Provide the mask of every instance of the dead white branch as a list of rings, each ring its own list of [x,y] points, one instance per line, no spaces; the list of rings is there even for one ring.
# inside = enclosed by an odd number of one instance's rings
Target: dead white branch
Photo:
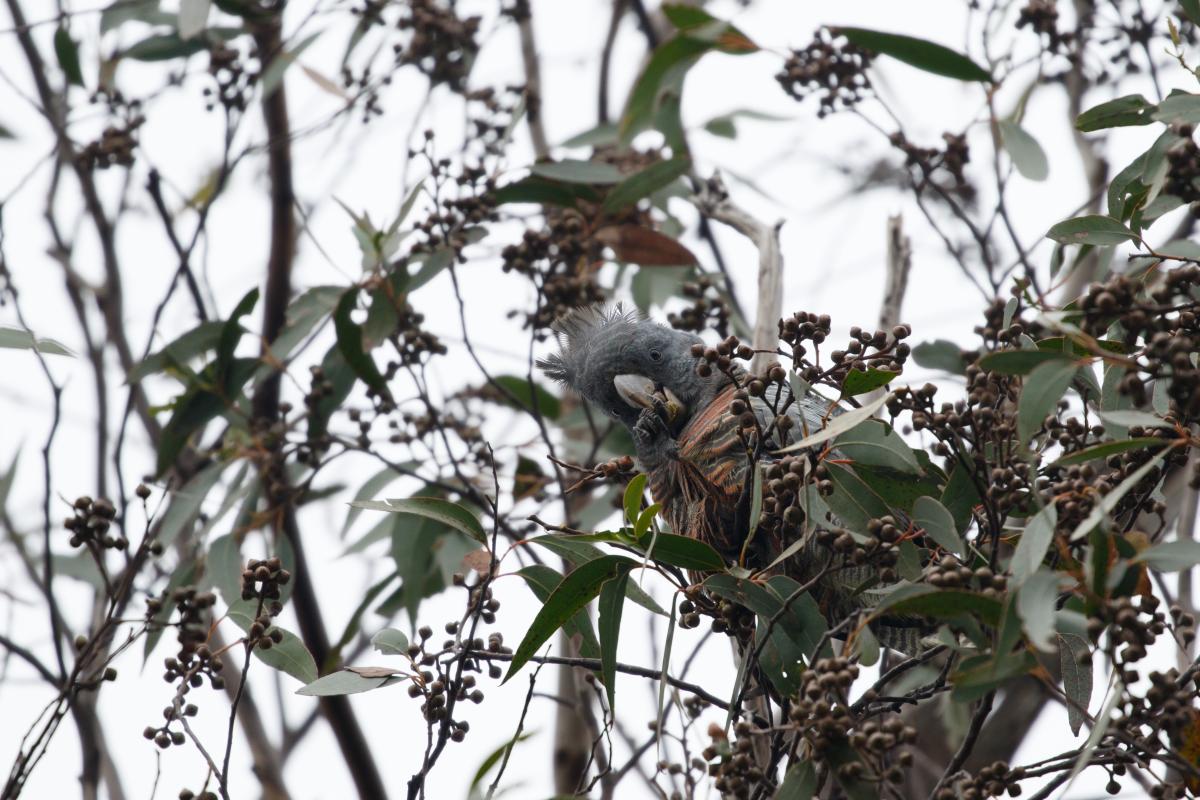
[[[751,240],[759,252],[758,296],[752,341],[752,345],[757,352],[751,363],[751,370],[758,375],[778,361],[775,352],[778,341],[778,322],[782,314],[782,280],[783,264],[779,235],[783,220],[770,224],[763,222],[732,202],[719,175],[715,175],[704,183],[692,202],[707,216],[732,228]]]
[[[901,322],[901,311],[912,263],[912,250],[910,238],[904,234],[902,216],[898,214],[887,219],[887,268],[885,290],[879,316],[879,328],[885,331],[889,331]]]

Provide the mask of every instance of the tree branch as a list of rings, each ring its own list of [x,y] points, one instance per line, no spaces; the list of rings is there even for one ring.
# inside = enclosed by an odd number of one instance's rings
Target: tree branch
[[[759,251],[758,299],[751,346],[757,351],[751,363],[751,371],[759,374],[777,361],[778,321],[782,315],[782,281],[783,263],[779,237],[782,219],[771,226],[760,221],[732,202],[719,175],[715,175],[701,186],[693,201],[702,214],[731,227],[751,240]]]
[[[550,149],[541,113],[541,75],[531,13],[527,4],[524,12],[518,19],[518,26],[526,83],[525,91],[526,117],[532,141],[536,161],[544,160],[549,154]]]
[[[601,663],[599,659],[579,657],[545,656],[531,656],[529,661],[539,664],[552,664],[582,668],[593,672],[601,670]],[[729,711],[729,702],[707,692],[703,687],[668,675],[665,680],[669,685],[698,697],[718,708]],[[615,667],[616,671],[626,674],[656,680],[663,680],[662,671],[618,662]],[[514,657],[509,654],[478,650],[469,650],[463,655],[486,661],[511,661]]]
[[[295,255],[296,225],[293,213],[294,195],[290,142],[291,134],[285,87],[280,85],[262,101],[268,140],[267,150],[271,200],[271,237],[264,302],[262,337],[265,347],[274,341],[283,327],[291,294],[291,273]],[[271,499],[277,511],[275,518],[276,536],[285,537],[291,544],[295,557],[295,587],[293,601],[303,639],[318,665],[324,666],[331,649],[295,515],[293,495],[284,476],[279,474],[277,489]],[[365,799],[387,798],[387,793],[365,737],[346,696],[321,697],[321,704],[360,796]],[[270,421],[278,416],[281,373],[275,370],[260,386],[252,400],[255,418]],[[257,27],[254,33],[257,51],[264,65],[282,52],[281,19],[276,16]]]
[[[901,321],[901,310],[912,265],[912,254],[911,239],[904,233],[902,216],[898,214],[887,219],[887,271],[885,279],[885,289],[879,317],[879,329],[889,331]]]

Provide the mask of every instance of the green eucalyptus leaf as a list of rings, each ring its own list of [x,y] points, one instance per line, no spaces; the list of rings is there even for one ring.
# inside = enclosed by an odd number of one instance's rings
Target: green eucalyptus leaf
[[[772,800],[812,800],[815,796],[818,786],[818,778],[814,764],[811,760],[803,759],[792,760],[783,779]]]
[[[1108,216],[1092,214],[1070,219],[1054,224],[1045,235],[1049,238],[1063,244],[1117,245],[1129,241],[1137,241],[1140,237],[1118,220]]]
[[[1052,541],[1057,523],[1057,512],[1055,504],[1051,501],[1036,514],[1028,520],[1010,562],[1013,584],[1018,586],[1039,570]]]
[[[1060,576],[1056,573],[1046,570],[1040,570],[1026,578],[1017,591],[1017,611],[1023,622],[1025,630],[1030,642],[1040,650],[1047,651],[1051,649],[1055,634],[1055,614]]]
[[[899,434],[894,431],[892,426],[881,420],[871,419],[856,426],[853,430],[841,435],[834,441],[833,446],[839,453],[857,465],[865,465],[885,467],[901,472],[913,474],[921,474],[921,468],[913,451]]]
[[[1086,720],[1093,687],[1093,671],[1090,646],[1086,639],[1076,634],[1060,633],[1057,637],[1064,692],[1066,696],[1069,724],[1073,735],[1077,735]]]
[[[1075,128],[1082,132],[1091,132],[1114,127],[1137,126],[1149,125],[1154,121],[1152,115],[1156,107],[1148,102],[1141,94],[1126,96],[1102,103],[1081,113],[1076,119]]]
[[[474,513],[462,506],[439,498],[415,496],[403,499],[389,499],[385,501],[355,501],[350,503],[351,507],[397,514],[413,515],[429,519],[460,531],[485,546],[488,542],[487,535]]]
[[[35,350],[43,354],[74,356],[75,354],[62,344],[52,339],[35,337],[31,332],[20,329],[0,326],[0,348],[9,349],[16,349]]]
[[[1163,440],[1156,437],[1136,437],[1136,438],[1105,442],[1087,447],[1062,457],[1053,462],[1053,466],[1069,466],[1107,458],[1110,456],[1133,450],[1166,445]]]
[[[317,680],[318,672],[314,659],[297,635],[277,626],[273,626],[281,631],[283,638],[281,642],[273,645],[268,649],[257,646],[253,648],[253,655],[266,664],[293,677],[307,685]],[[227,616],[245,631],[249,631],[256,615],[257,601],[239,601],[227,611]]]
[[[60,26],[55,33],[53,42],[56,55],[60,66],[69,84],[77,86],[83,86],[84,82],[79,60],[78,45],[71,37],[66,27]]]
[[[616,167],[608,163],[568,159],[557,162],[544,162],[533,165],[530,169],[533,175],[549,180],[567,183],[578,183],[592,185],[619,184],[625,177]]]
[[[993,352],[980,359],[979,366],[988,371],[1006,375],[1025,375],[1030,373],[1038,366],[1052,362],[1066,362],[1071,360],[1072,356],[1060,351],[1013,349]]]
[[[393,628],[385,628],[372,636],[371,642],[374,649],[385,655],[406,655],[409,644],[408,637],[400,630]]]
[[[838,27],[833,29],[835,34],[840,34],[852,43],[876,53],[889,56],[926,72],[965,81],[993,82],[990,73],[966,56],[943,46],[920,38],[852,27]]]
[[[773,452],[777,455],[809,449],[850,431],[870,418],[891,399],[891,394],[887,393],[859,408],[838,415],[831,418],[823,429],[795,443]]]
[[[1171,572],[1189,569],[1200,563],[1200,542],[1192,539],[1184,539],[1157,544],[1141,551],[1133,560],[1137,563],[1142,563],[1157,571],[1164,572]]]
[[[1200,122],[1200,96],[1179,91],[1174,91],[1159,103],[1157,109],[1151,115],[1154,120],[1168,124],[1188,124],[1193,125]]]
[[[958,534],[954,518],[949,510],[937,500],[927,495],[917,498],[914,504],[914,522],[925,530],[926,535],[947,551],[961,555],[964,551],[963,543]]]
[[[508,680],[520,670],[548,639],[599,594],[604,583],[637,566],[636,562],[620,556],[602,556],[579,566],[565,577],[547,598],[515,652],[504,681]]]
[[[314,680],[297,690],[295,694],[309,696],[338,696],[364,692],[396,684],[408,680],[409,676],[397,670],[375,667],[347,667]]]
[[[185,40],[176,33],[172,32],[167,34],[154,34],[143,39],[123,51],[120,56],[135,60],[149,62],[163,61],[193,55],[206,49],[206,43],[199,37]]]
[[[601,651],[601,674],[607,695],[610,713],[615,707],[615,689],[617,654],[617,648],[620,632],[620,626],[626,593],[625,589],[629,579],[629,571],[624,571],[603,584],[599,594],[598,609],[598,628]]]
[[[953,342],[946,340],[936,340],[919,344],[913,348],[912,353],[913,358],[918,365],[930,369],[939,369],[954,374],[965,374],[966,362],[963,357],[961,348]]]
[[[1027,443],[1032,436],[1040,430],[1046,417],[1056,409],[1057,404],[1072,382],[1078,369],[1078,364],[1073,361],[1051,361],[1035,367],[1024,381],[1019,399],[1017,425],[1021,443]]]
[[[884,370],[869,366],[866,370],[853,369],[848,372],[842,386],[842,396],[847,397],[861,395],[883,387],[887,385],[901,374],[896,371]]]
[[[691,160],[685,156],[677,156],[671,159],[658,162],[623,179],[608,192],[602,205],[602,212],[612,214],[625,208],[635,206],[642,199],[670,183],[686,172],[691,165]]]
[[[998,125],[1003,145],[1021,175],[1033,181],[1044,181],[1049,174],[1049,163],[1045,152],[1035,138],[1016,122],[1011,120],[999,120]]]
[[[549,567],[533,564],[519,570],[515,573],[522,578],[538,600],[544,605],[551,594],[562,582],[564,578],[562,574]],[[582,609],[563,625],[563,630],[570,638],[578,637],[580,655],[589,658],[599,658],[600,646],[589,615],[586,609]]]
[[[382,397],[389,397],[390,393],[386,381],[378,369],[370,355],[364,350],[363,329],[352,320],[351,315],[357,304],[359,289],[355,286],[344,293],[338,303],[333,315],[338,348],[345,361],[364,382]]]

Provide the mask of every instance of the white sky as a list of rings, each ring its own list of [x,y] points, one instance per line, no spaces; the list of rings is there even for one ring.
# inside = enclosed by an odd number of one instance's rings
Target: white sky
[[[733,2],[713,2],[711,11],[735,20],[765,51],[749,57],[708,56],[689,75],[684,101],[685,123],[696,128],[715,115],[742,108],[788,116],[785,123],[741,122],[734,143],[696,130],[690,139],[702,175],[717,167],[753,179],[770,200],[729,179],[736,200],[765,219],[784,219],[785,313],[802,308],[833,314],[836,335],[853,324],[873,325],[882,293],[886,218],[903,212],[914,247],[914,268],[902,318],[914,327],[914,342],[947,337],[965,343],[982,305],[910,200],[892,191],[848,197],[840,163],[863,163],[886,150],[880,136],[847,114],[817,121],[814,101],[797,106],[773,80],[787,46],[803,46],[820,23],[851,24],[926,37],[961,50],[967,26],[963,2],[820,3],[766,0],[745,11]],[[294,152],[297,195],[314,208],[310,230],[333,264],[302,238],[295,285],[345,284],[358,273],[359,255],[346,214],[330,199],[334,196],[379,220],[394,214],[404,193],[400,180],[408,131],[430,126],[452,144],[462,125],[460,105],[440,91],[413,126],[425,93],[424,79],[405,69],[381,98],[385,113],[364,130],[357,123],[297,142]],[[132,212],[120,231],[129,337],[139,352],[148,338],[151,314],[176,264],[142,186],[148,164],[160,168],[174,204],[198,187],[219,156],[220,116],[203,112],[201,89],[210,84],[200,58],[189,61],[189,78],[154,102],[140,137]],[[597,58],[609,18],[608,2],[547,0],[532,4],[543,69],[544,114],[552,143],[595,124]],[[223,316],[263,272],[268,241],[265,165],[260,158],[240,168],[208,223],[217,236],[203,243],[204,270]],[[57,264],[48,255],[42,204],[50,172],[44,162],[4,214],[7,256],[31,328],[82,350]],[[1059,88],[1042,88],[1032,96],[1025,124],[1052,157],[1049,181],[1038,184],[1013,176],[1009,204],[1026,246],[1084,201],[1084,188]],[[40,524],[41,484],[37,456],[48,429],[48,391],[31,354],[0,349],[0,465],[22,450],[22,466],[9,506],[16,519],[32,527]],[[142,674],[140,644],[116,662],[123,678],[101,693],[101,715],[130,797],[150,797],[156,750],[139,733],[169,701],[172,690],[156,676],[165,645]],[[302,522],[328,629],[335,638],[367,586],[389,568],[385,545],[363,558],[338,559],[343,505],[327,501],[305,511]],[[982,103],[979,89],[882,60],[876,75],[914,142],[931,145],[979,117]],[[462,269],[473,334],[496,370],[523,368],[526,345],[505,314],[530,302],[528,292],[502,277],[490,247]],[[17,133],[16,141],[0,141],[0,198],[6,198],[52,147],[48,128],[28,104],[33,84],[15,41],[7,32],[0,45],[0,123]],[[484,756],[512,735],[527,685],[523,677],[499,689],[483,678],[487,701],[466,711],[473,728],[465,744],[452,746],[429,781],[429,797],[460,797]],[[86,359],[57,359],[51,365],[65,388],[63,421],[54,450],[54,492],[72,498],[94,487],[91,429],[95,418],[92,378]],[[415,702],[398,687],[352,698],[386,781],[396,797],[419,764],[424,734]],[[330,733],[318,726],[287,764],[286,780],[296,799],[348,797],[352,787]],[[517,751],[504,781],[518,797],[549,796],[553,704],[535,699],[526,727],[539,733]],[[0,686],[0,763],[8,765],[25,730],[49,694],[20,662],[11,662]],[[8,549],[0,550],[0,585],[14,594],[0,597],[0,629],[48,654],[45,616]],[[445,389],[454,389],[469,371],[447,280],[444,275],[419,292],[414,302],[452,349],[435,373]],[[290,7],[284,33],[295,41],[325,29],[300,61],[333,77],[348,32],[339,15],[317,16],[295,34],[311,3],[297,2]],[[77,788],[79,749],[68,722],[28,786],[28,798],[71,795]],[[522,79],[515,28],[505,24],[485,45],[472,77],[472,85],[520,83]],[[644,55],[644,39],[627,16],[614,49],[610,107],[615,115]],[[326,119],[339,103],[293,67],[286,77],[295,129]],[[197,789],[205,774],[200,756],[186,746],[163,753],[157,797],[172,797],[183,786]],[[537,608],[521,581],[499,580],[500,628],[514,645]],[[653,689],[625,676],[618,681],[618,713],[639,739],[654,711]],[[620,660],[653,666],[647,619],[635,606],[626,610]],[[722,247],[750,308],[757,258],[748,242],[720,229]],[[1060,708],[1046,714],[1023,753],[1043,755],[1075,746]],[[726,643],[714,640],[688,677],[723,692],[733,678]],[[226,712],[224,695],[206,691],[196,731],[219,751]],[[1113,138],[1110,160],[1117,169],[1152,142],[1151,129],[1128,129]],[[74,21],[73,34],[83,38],[84,75],[94,85],[98,15],[84,12]],[[990,183],[991,143],[986,126],[973,126],[971,175]],[[181,291],[158,331],[159,345],[195,324]],[[93,233],[83,224],[74,264],[86,278],[101,278]],[[121,79],[145,92],[159,86],[163,66],[121,65]],[[134,422],[126,467],[130,478],[152,470],[152,457]],[[257,793],[244,747],[234,744],[233,797]],[[453,594],[426,601],[420,618],[436,628],[461,610]],[[260,664],[251,670],[260,708],[271,718],[274,677]],[[284,676],[280,687],[291,722],[303,718],[315,701],[291,695],[299,684]],[[88,608],[87,592],[65,580],[69,616],[78,621]],[[514,443],[510,415],[498,411],[485,428],[499,442]],[[376,468],[365,460],[343,462],[335,478],[361,481]],[[56,14],[52,0],[25,0],[27,18],[41,21]],[[514,173],[532,158],[523,126],[511,162]],[[82,107],[77,139],[101,121],[100,107]],[[1104,784],[1100,774],[1079,780],[1071,796],[1095,795]],[[241,142],[263,138],[257,107],[251,108]],[[998,108],[1011,110],[1024,83],[1019,79],[999,93]],[[53,64],[52,24],[35,29],[44,56]],[[620,797],[643,797],[645,787],[632,776],[621,785]],[[700,632],[679,631],[676,652],[687,653]],[[123,176],[114,169],[99,179],[111,197]],[[76,209],[64,198],[59,215],[73,232]],[[157,401],[167,401],[175,387],[166,382],[151,389]],[[464,1],[459,9],[490,14],[491,3]],[[708,249],[692,237],[687,241],[709,267]],[[367,653],[357,663],[388,665],[384,657]],[[1043,243],[1031,258],[1047,264],[1050,246]],[[367,531],[373,521],[363,515],[351,536]],[[0,324],[16,324],[11,307],[3,307]],[[188,233],[194,218],[183,214],[180,225]]]

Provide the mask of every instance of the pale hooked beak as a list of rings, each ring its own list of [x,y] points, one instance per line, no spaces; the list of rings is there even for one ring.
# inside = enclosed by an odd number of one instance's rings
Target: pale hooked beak
[[[654,409],[656,401],[665,407],[669,422],[677,419],[684,409],[684,405],[672,391],[665,387],[657,387],[654,382],[645,376],[634,374],[622,374],[615,377],[613,381],[614,386],[622,400],[632,407]]]

